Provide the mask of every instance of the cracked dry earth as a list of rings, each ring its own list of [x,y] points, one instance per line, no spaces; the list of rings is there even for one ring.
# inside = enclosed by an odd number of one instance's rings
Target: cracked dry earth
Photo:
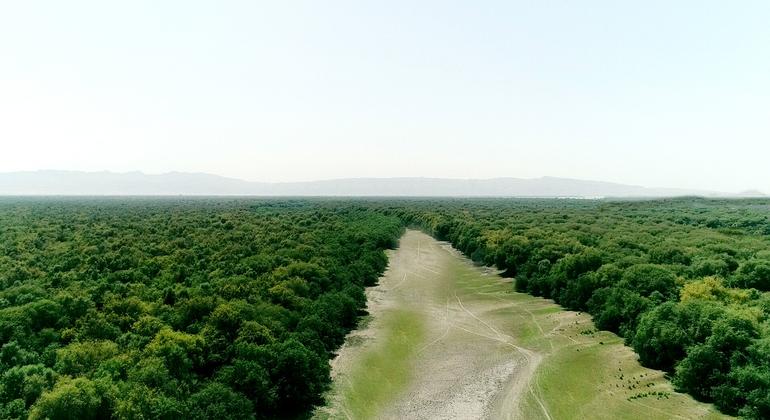
[[[367,322],[349,335],[332,364],[333,387],[326,396],[327,406],[316,410],[314,418],[440,419],[587,418],[718,418],[712,408],[673,391],[661,373],[640,367],[633,354],[618,337],[608,333],[591,333],[593,326],[588,315],[563,310],[550,301],[514,292],[510,279],[501,279],[492,269],[475,266],[449,245],[418,231],[408,230],[402,238],[398,250],[389,251],[390,265],[378,285],[367,290],[369,318]],[[648,388],[670,395],[665,399],[630,398],[635,391],[622,382],[632,375]]]

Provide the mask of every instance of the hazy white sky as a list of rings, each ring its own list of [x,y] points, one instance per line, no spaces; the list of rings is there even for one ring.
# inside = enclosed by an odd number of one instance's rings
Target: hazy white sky
[[[39,169],[177,171],[200,171],[252,180],[281,181],[366,176],[513,177],[561,176],[658,186],[693,187],[733,191],[756,188],[770,192],[770,8],[769,1],[399,1],[179,1],[7,1],[0,4],[0,172]]]

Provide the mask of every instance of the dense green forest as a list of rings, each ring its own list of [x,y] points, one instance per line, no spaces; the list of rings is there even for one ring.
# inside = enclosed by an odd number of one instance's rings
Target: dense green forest
[[[729,413],[755,418],[770,417],[770,200],[710,200],[693,198],[649,201],[471,199],[385,199],[357,200],[286,199],[0,198],[0,418],[300,418],[319,402],[329,382],[329,359],[360,316],[365,304],[364,287],[373,285],[388,263],[383,249],[394,247],[404,226],[419,227],[452,244],[479,263],[496,266],[515,279],[517,290],[552,299],[568,308],[591,313],[598,327],[619,333],[635,349],[644,365],[668,371],[676,387]]]
[[[619,333],[635,349],[644,365],[669,372],[676,387],[704,401],[714,402],[722,411],[751,418],[770,418],[770,285],[770,200],[711,200],[690,198],[652,201],[541,200],[479,200],[407,201],[380,207],[384,214],[396,215],[406,223],[422,227],[440,239],[448,240],[476,262],[496,266],[515,279],[516,290],[553,299],[567,308],[592,313],[597,327]]]
[[[355,207],[295,201],[140,199],[4,199],[0,201],[0,418],[65,419],[110,418],[265,418],[301,416],[318,402],[330,379],[328,359],[354,324],[365,303],[364,287],[374,284],[387,263],[383,249],[394,246],[403,227],[397,219]]]

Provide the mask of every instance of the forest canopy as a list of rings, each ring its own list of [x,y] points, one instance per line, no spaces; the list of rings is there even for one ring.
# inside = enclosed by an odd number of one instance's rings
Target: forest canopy
[[[329,358],[355,323],[365,304],[364,287],[374,284],[387,263],[383,249],[394,247],[403,227],[397,219],[349,205],[343,207],[297,201],[140,199],[56,200],[17,199],[0,201],[0,418],[204,418],[208,419],[286,417],[304,413],[321,401],[321,394],[329,382]]]
[[[515,277],[515,290],[552,299],[567,308],[591,313],[598,328],[619,333],[638,354],[643,365],[667,371],[677,388],[730,413],[752,418],[770,417],[770,200],[711,200],[695,198],[656,200],[418,199],[75,198],[0,198],[0,418],[280,418],[304,416],[322,401],[330,380],[329,360],[362,314],[366,303],[364,288],[373,285],[387,265],[385,249],[395,247],[404,227],[416,227],[452,244],[478,263],[498,267],[506,276]]]

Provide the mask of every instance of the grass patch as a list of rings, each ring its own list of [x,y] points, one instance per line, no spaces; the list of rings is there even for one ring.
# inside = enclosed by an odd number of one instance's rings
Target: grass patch
[[[342,411],[352,418],[359,419],[370,418],[380,411],[395,396],[403,390],[411,376],[411,357],[424,336],[424,327],[420,314],[404,311],[394,311],[383,317],[382,335],[385,337],[381,346],[367,350],[362,356],[356,368],[342,385]]]
[[[548,402],[549,411],[553,419],[570,418],[664,419],[677,418],[725,418],[709,406],[697,403],[687,395],[675,393],[661,372],[644,368],[638,362],[635,354],[623,344],[623,340],[610,333],[602,331],[581,336],[584,342],[580,345],[559,345],[542,363],[537,373],[536,383],[543,399]],[[579,333],[582,329],[575,328]]]

